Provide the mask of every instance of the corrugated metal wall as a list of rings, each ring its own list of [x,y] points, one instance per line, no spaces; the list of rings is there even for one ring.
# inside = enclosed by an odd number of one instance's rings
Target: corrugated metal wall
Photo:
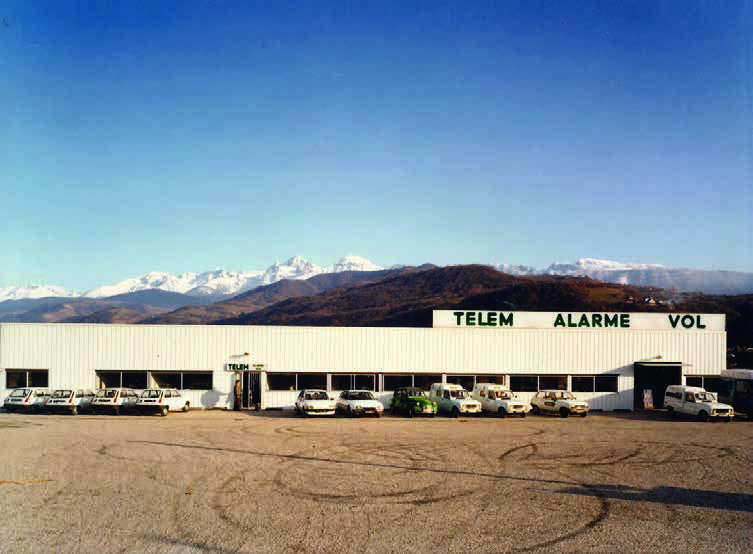
[[[225,364],[239,361],[234,356],[249,352],[245,362],[266,364],[269,371],[341,371],[463,373],[493,373],[580,374],[618,372],[625,386],[632,382],[632,362],[642,360],[680,361],[684,363],[684,374],[717,374],[726,367],[726,336],[725,332],[555,329],[551,330],[516,329],[346,328],[234,326],[170,326],[0,323],[0,369],[50,369],[50,387],[81,385],[94,387],[96,370],[130,370],[215,371],[214,388],[221,398],[219,405],[229,397],[232,374],[222,371]]]

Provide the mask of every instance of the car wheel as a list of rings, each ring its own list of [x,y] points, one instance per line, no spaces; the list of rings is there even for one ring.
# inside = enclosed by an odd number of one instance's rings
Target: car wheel
[[[409,406],[407,410],[407,414],[409,418],[413,418],[414,416],[414,410]]]
[[[160,412],[161,416],[163,416],[164,417],[168,415],[169,409],[167,406],[165,406],[161,408]]]
[[[457,407],[453,407],[451,412],[451,416],[454,418],[458,418],[460,414],[459,415],[459,410]]]
[[[520,415],[521,418],[525,418],[527,414],[525,413],[527,412],[521,412]]]
[[[668,406],[667,409],[667,414],[670,418],[674,417],[675,413],[674,409],[672,406]]]
[[[532,411],[534,415],[538,415],[540,414],[540,410],[538,406],[534,405],[532,405]]]
[[[732,422],[733,418],[731,417],[726,417],[725,420],[725,422],[729,423]]]
[[[697,415],[697,419],[702,422],[705,422],[709,421],[709,414],[705,410],[701,410]]]
[[[78,415],[78,407],[76,406],[72,406],[71,409],[71,415],[75,416]]]
[[[120,407],[115,407],[114,410],[114,415],[119,416],[121,412],[120,411]]]
[[[350,405],[349,407],[348,405],[347,412],[348,417],[352,417],[354,416],[353,411]]]
[[[182,410],[185,413],[190,411],[190,403],[188,402],[187,401]]]
[[[498,416],[501,418],[505,418],[507,414],[506,410],[503,408],[499,408],[498,412]]]
[[[569,415],[569,409],[562,407],[559,412],[561,418],[567,418]]]
[[[588,413],[589,412],[584,412],[580,414],[580,417],[584,418],[587,417]]]

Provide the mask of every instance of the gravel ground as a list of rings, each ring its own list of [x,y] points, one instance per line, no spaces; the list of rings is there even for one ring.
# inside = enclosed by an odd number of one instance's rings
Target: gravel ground
[[[305,419],[281,413],[194,412],[166,417],[21,415],[0,413],[0,501],[0,551],[164,552],[285,551],[544,551],[753,551],[753,423],[743,419],[729,424],[671,420],[660,414],[593,415],[587,418],[465,419]]]

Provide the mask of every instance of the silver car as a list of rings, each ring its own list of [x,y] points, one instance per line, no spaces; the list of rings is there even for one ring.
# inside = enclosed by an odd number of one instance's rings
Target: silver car
[[[5,410],[9,412],[22,411],[29,411],[40,412],[45,410],[50,397],[50,390],[45,388],[18,388],[13,390],[5,400],[3,406]]]
[[[125,411],[130,411],[135,412],[137,407],[138,395],[134,390],[126,388],[109,388],[107,389],[101,389],[97,390],[96,395],[92,402],[92,408],[93,412],[98,413],[106,412],[118,415]]]
[[[83,411],[91,410],[92,401],[95,397],[94,392],[90,390],[78,389],[58,389],[53,392],[47,405],[47,409],[52,412],[68,412],[73,415],[77,415]]]

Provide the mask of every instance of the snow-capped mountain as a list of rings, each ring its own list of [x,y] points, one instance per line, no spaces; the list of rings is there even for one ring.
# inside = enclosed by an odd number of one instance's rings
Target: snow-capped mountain
[[[51,285],[31,285],[27,286],[16,286],[0,287],[0,301],[10,300],[31,299],[54,297],[79,297],[80,293],[70,291],[61,286]]]
[[[682,268],[673,268],[658,264],[636,263],[625,263],[609,260],[589,258],[582,258],[571,264],[563,263],[555,263],[540,271],[526,266],[515,266],[507,264],[495,264],[496,268],[503,272],[520,275],[560,275],[583,276],[607,282],[672,289],[682,292],[698,291],[714,294],[743,294],[753,292],[753,273],[728,271],[698,270]]]

